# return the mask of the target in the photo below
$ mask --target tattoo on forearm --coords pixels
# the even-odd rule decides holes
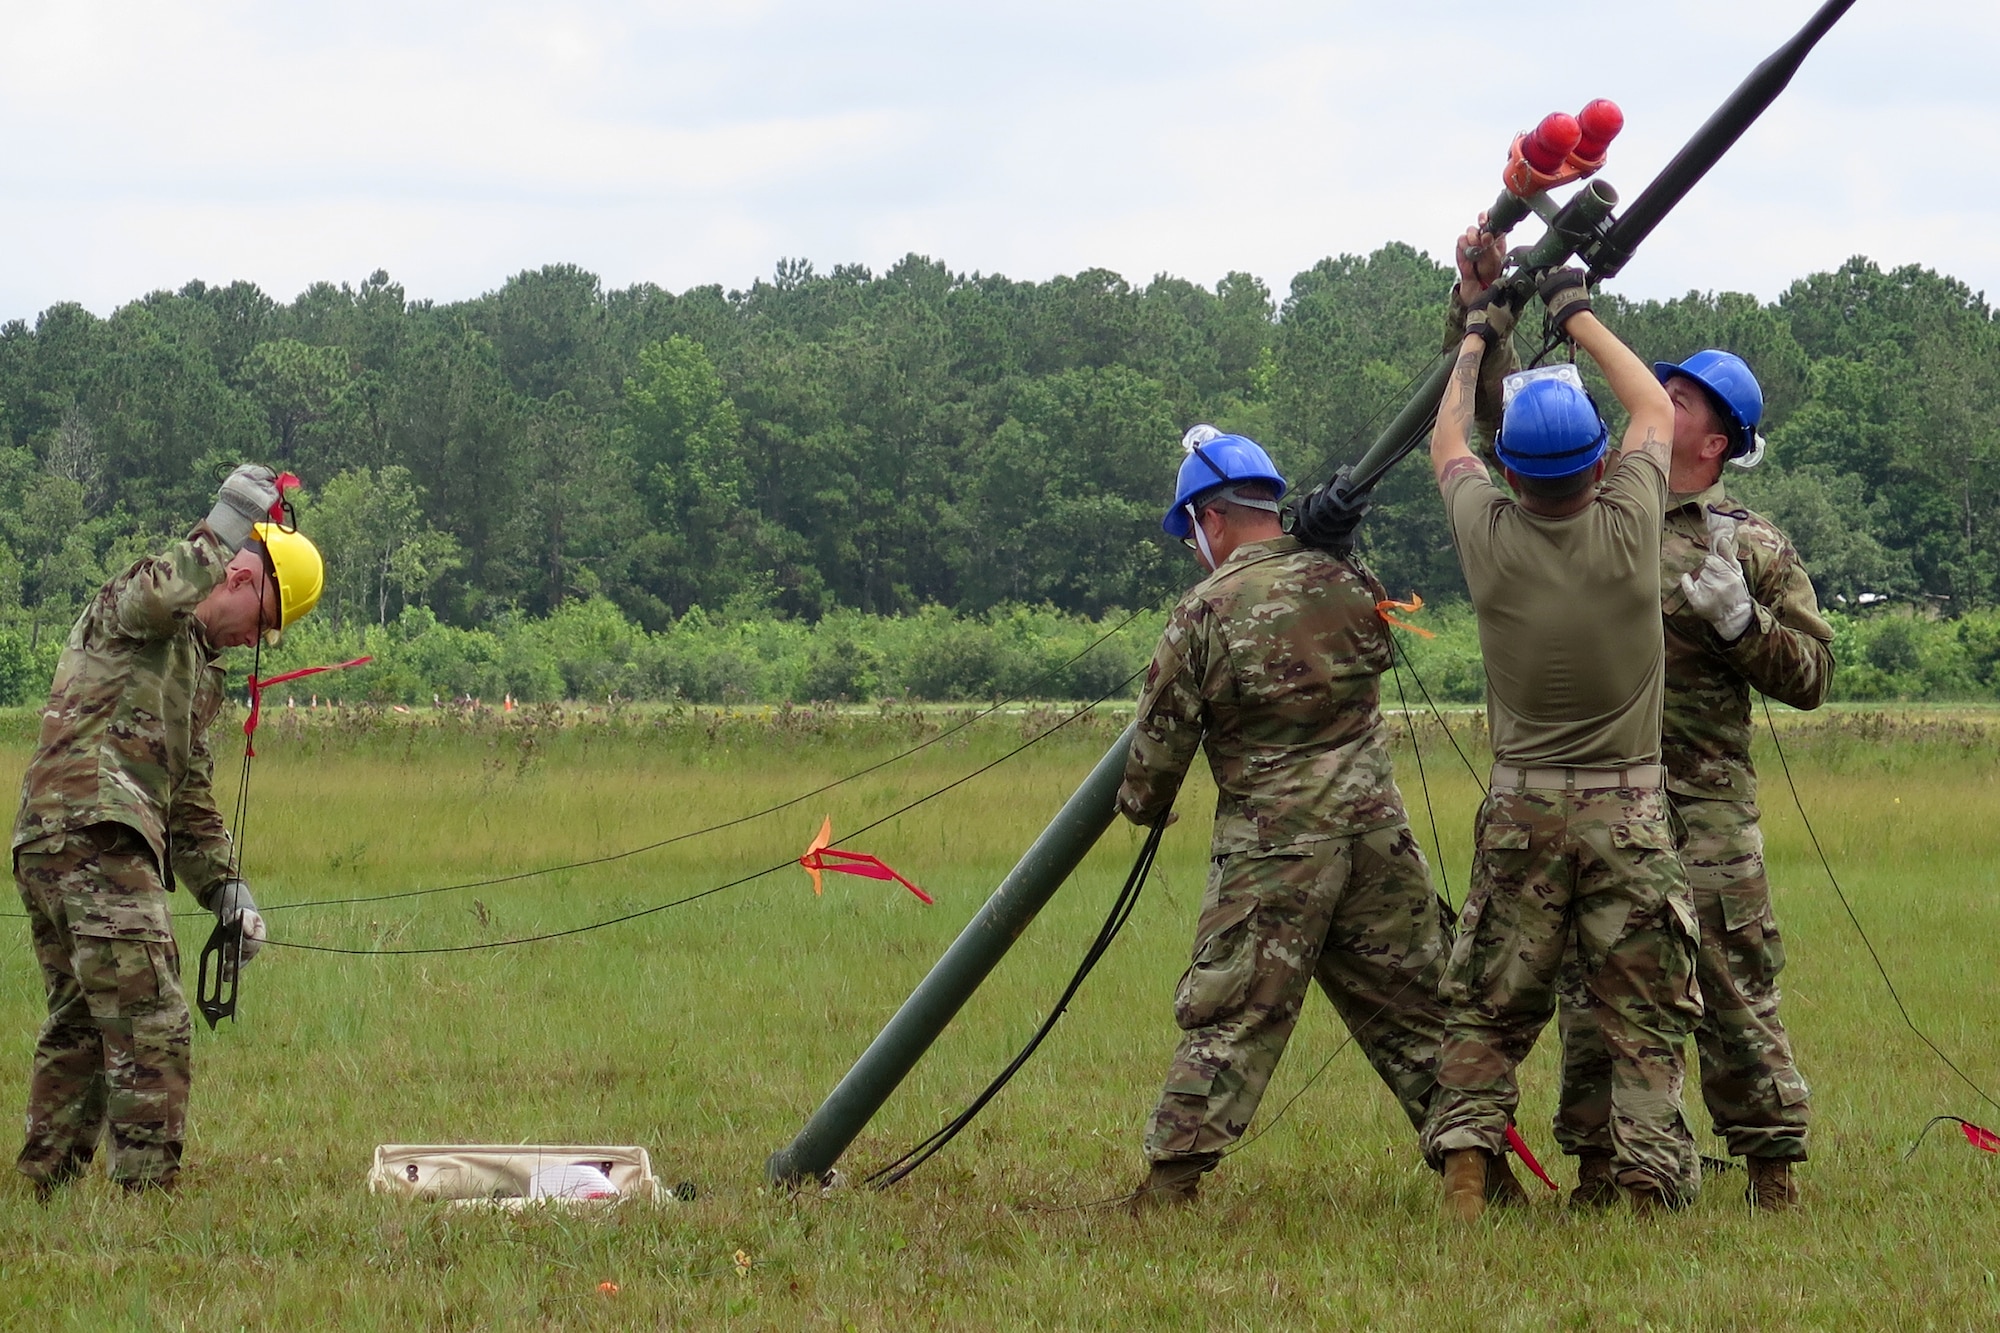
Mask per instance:
[[[1462,393],[1468,395],[1476,389],[1480,368],[1484,358],[1485,348],[1483,344],[1478,347],[1466,347],[1461,350],[1454,371],[1454,387]]]
[[[1464,439],[1468,439],[1480,372],[1485,350],[1483,344],[1478,347],[1467,347],[1460,351],[1448,388],[1442,423],[1448,423]]]

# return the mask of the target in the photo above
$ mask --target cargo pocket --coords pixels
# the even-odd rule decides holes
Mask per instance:
[[[1726,947],[1733,960],[1738,959],[1757,978],[1767,985],[1775,981],[1785,964],[1784,945],[1771,908],[1768,887],[1761,879],[1755,882],[1732,885],[1717,892],[1724,929],[1727,935]]]
[[[1192,961],[1177,987],[1175,1005],[1176,1022],[1185,1032],[1204,1027],[1242,1007],[1256,972],[1255,945],[1251,923],[1259,903],[1248,895],[1243,900],[1218,913],[1206,923],[1203,935],[1198,939]]]
[[[63,896],[65,920],[73,936],[106,940],[139,941],[171,945],[174,941],[164,891],[118,892],[71,892]]]
[[[178,975],[178,956],[172,944],[145,940],[77,935],[74,942],[73,967],[93,1019],[100,1027],[117,1026],[136,1039],[144,1037],[151,1046],[162,1031],[170,1035],[187,1020]]]
[[[1779,1103],[1786,1107],[1798,1106],[1807,1102],[1810,1095],[1809,1086],[1795,1068],[1788,1067],[1774,1072],[1773,1079]]]
[[[1531,827],[1524,823],[1490,820],[1479,824],[1476,829],[1477,849],[1473,880],[1476,889],[1483,882],[1490,888],[1494,886],[1518,887],[1526,881],[1532,835]]]

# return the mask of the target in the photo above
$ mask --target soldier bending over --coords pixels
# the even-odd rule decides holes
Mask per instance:
[[[181,1159],[190,1073],[190,1020],[166,898],[177,877],[220,922],[242,917],[245,961],[257,951],[265,932],[246,883],[231,877],[230,838],[214,798],[208,732],[223,699],[222,648],[249,645],[295,621],[317,602],[322,584],[321,558],[306,537],[260,522],[279,498],[271,470],[244,465],[224,482],[212,514],[190,536],[114,578],[92,598],[70,633],[53,682],[12,837],[14,869],[45,985],[48,1013],[35,1050],[23,1147],[16,1165],[43,1197],[87,1170],[102,1132],[109,1130],[111,1176],[129,1190],[174,1188]]]

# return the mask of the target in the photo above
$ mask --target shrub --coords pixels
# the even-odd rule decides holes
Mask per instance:
[[[337,632],[311,619],[289,632],[283,649],[264,654],[264,673],[370,654],[375,661],[362,669],[300,682],[295,693],[410,705],[469,696],[495,702],[505,693],[524,703],[618,698],[706,703],[854,702],[889,697],[928,702],[979,701],[1017,696],[1045,700],[1133,696],[1164,620],[1158,609],[1130,617],[1115,610],[1096,620],[1043,607],[1003,606],[981,615],[961,615],[937,606],[903,618],[836,612],[814,624],[766,615],[735,617],[694,610],[658,632],[647,632],[604,599],[574,602],[542,620],[508,616],[476,630],[443,624],[426,609],[412,608],[386,627],[349,627]],[[1854,701],[1993,699],[2000,694],[2000,612],[1976,612],[1949,622],[1896,610],[1864,615],[1830,613],[1836,662],[1833,698]],[[1409,668],[1402,695],[1413,709],[1424,707],[1418,679],[1437,703],[1478,703],[1485,685],[1474,614],[1462,603],[1428,607],[1410,619],[1436,637],[1395,631]],[[61,645],[50,641],[32,653],[18,629],[0,628],[0,701],[35,703],[52,673]],[[250,654],[236,653],[230,666],[238,685],[251,666]],[[1384,701],[1396,705],[1396,683],[1384,680]]]

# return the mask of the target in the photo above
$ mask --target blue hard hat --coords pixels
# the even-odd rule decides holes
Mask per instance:
[[[1185,507],[1210,491],[1247,482],[1263,482],[1273,485],[1281,499],[1288,485],[1264,449],[1246,436],[1216,433],[1212,428],[1196,427],[1188,432],[1182,443],[1189,454],[1179,468],[1174,502],[1163,517],[1162,526],[1169,535],[1184,540],[1192,534],[1192,522]]]
[[[1516,474],[1537,479],[1565,478],[1594,465],[1606,452],[1609,430],[1586,392],[1563,380],[1545,379],[1525,384],[1505,410],[1502,427],[1494,441],[1495,451],[1502,463]]]
[[[1685,376],[1705,388],[1721,411],[1733,440],[1730,458],[1741,457],[1752,449],[1763,412],[1764,402],[1760,386],[1746,362],[1736,354],[1716,349],[1708,349],[1696,353],[1680,364],[1661,362],[1653,366],[1662,385],[1675,375]]]

